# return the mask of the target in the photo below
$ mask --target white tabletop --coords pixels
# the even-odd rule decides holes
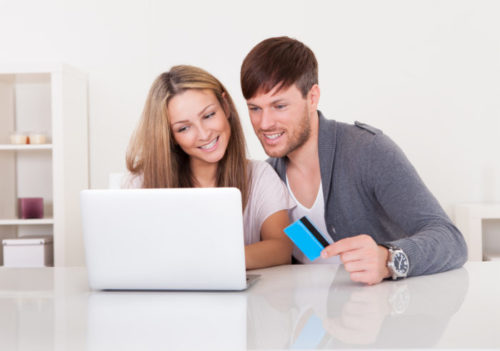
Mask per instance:
[[[282,349],[403,348],[470,348],[500,348],[500,262],[468,262],[464,268],[444,273],[395,281],[387,281],[375,286],[364,286],[350,281],[342,266],[330,265],[298,265],[278,267],[251,272],[261,274],[260,280],[246,292],[98,292],[88,290],[86,268],[60,268],[20,269],[0,267],[0,350],[200,350]]]

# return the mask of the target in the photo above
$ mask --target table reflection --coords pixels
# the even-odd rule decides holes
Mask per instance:
[[[178,350],[242,350],[246,348],[246,320],[247,298],[245,293],[187,292],[93,292],[89,295],[88,310],[87,344],[88,350],[100,350],[115,349],[124,350],[155,349]]]
[[[335,269],[325,267],[323,274],[308,274],[309,269],[305,268],[295,273],[294,280],[302,282],[295,289],[286,287],[272,291],[262,291],[262,294],[253,293],[249,300],[249,320],[248,324],[249,348],[261,348],[260,340],[266,340],[266,346],[273,348],[310,349],[359,347],[366,348],[381,348],[404,347],[411,345],[415,347],[431,347],[439,341],[452,315],[458,311],[464,300],[468,287],[468,273],[464,268],[444,273],[423,277],[416,277],[398,281],[388,281],[372,286],[365,286],[350,281],[348,274],[343,268]],[[260,317],[268,316],[269,320]]]

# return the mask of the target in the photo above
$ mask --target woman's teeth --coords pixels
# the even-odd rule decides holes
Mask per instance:
[[[199,147],[202,149],[209,149],[213,147],[216,143],[218,141],[218,137],[216,138],[210,143],[206,145],[202,146]]]

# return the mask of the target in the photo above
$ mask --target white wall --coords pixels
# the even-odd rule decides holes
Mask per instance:
[[[327,117],[346,122],[359,120],[382,129],[402,147],[425,181],[450,214],[452,203],[500,200],[500,2],[475,0],[312,1],[268,0],[239,1],[225,0],[201,1],[122,1],[80,0],[10,1],[0,0],[0,61],[63,61],[89,73],[91,182],[93,188],[107,187],[108,173],[124,171],[124,155],[129,137],[140,115],[146,94],[153,79],[174,64],[186,63],[201,66],[216,75],[231,92],[243,119],[251,157],[262,159],[266,157],[251,129],[239,85],[239,69],[244,56],[259,41],[270,36],[289,35],[303,41],[316,53],[320,69],[321,109]]]

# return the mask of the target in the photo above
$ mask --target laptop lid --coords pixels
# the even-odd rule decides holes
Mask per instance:
[[[81,206],[85,252],[90,287],[94,289],[159,290],[241,290],[246,288],[246,283],[241,194],[237,188],[184,188],[180,189],[123,189],[85,190],[81,192]]]

